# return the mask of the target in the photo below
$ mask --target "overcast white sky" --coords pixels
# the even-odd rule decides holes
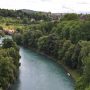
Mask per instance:
[[[57,13],[60,12],[58,13],[63,12],[78,12],[76,13],[81,12],[79,13],[85,12],[83,13],[89,12],[90,14],[90,0],[0,0],[0,8],[13,9],[29,9],[39,11],[47,11],[48,12],[49,11]]]

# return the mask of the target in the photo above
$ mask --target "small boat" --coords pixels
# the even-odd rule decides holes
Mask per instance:
[[[71,76],[70,73],[67,73],[68,76]]]

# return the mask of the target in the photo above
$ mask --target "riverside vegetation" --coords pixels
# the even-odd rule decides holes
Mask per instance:
[[[3,13],[3,14],[0,14],[3,19],[4,19],[3,23],[1,20],[1,26],[4,28],[12,28],[16,29],[16,33],[13,36],[14,41],[19,45],[21,45],[25,47],[32,48],[41,52],[54,58],[59,62],[63,62],[64,65],[72,70],[77,72],[80,76],[79,78],[77,77],[75,81],[76,82],[75,89],[76,90],[90,90],[90,15],[71,14],[67,14],[65,15],[59,20],[52,21],[49,16],[45,15],[44,16],[48,18],[42,18],[44,14],[40,13],[35,14],[37,13],[32,14],[27,13],[20,11],[15,11],[11,10],[11,12],[8,10],[4,11],[7,12],[9,12],[9,14],[4,14],[4,13],[5,12],[0,12],[1,13]],[[33,16],[34,20],[35,19],[36,20],[32,22],[30,21]],[[6,24],[6,20],[8,21],[8,25]],[[17,19],[17,17],[18,16],[21,18]],[[40,18],[37,16],[40,15]],[[15,15],[17,16],[13,16],[13,14]],[[41,23],[41,19],[43,20]],[[13,18],[15,19],[12,19]]]
[[[19,49],[15,42],[10,39],[4,39],[3,42],[3,44],[0,48],[0,90],[8,90],[6,89],[10,88],[11,84],[13,84],[17,78],[18,77],[19,67],[19,60],[20,58],[19,53]]]

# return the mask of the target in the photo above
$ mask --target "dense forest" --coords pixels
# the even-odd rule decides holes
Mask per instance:
[[[14,41],[19,45],[21,45],[28,48],[31,48],[38,51],[50,56],[56,59],[57,62],[61,62],[66,66],[74,71],[75,70],[80,76],[75,80],[76,84],[75,86],[75,90],[90,90],[90,51],[90,15],[86,14],[87,15],[79,14],[66,14],[63,16],[58,20],[49,20],[49,18],[48,16],[46,20],[43,16],[43,13],[38,13],[41,17],[38,18],[38,17],[37,13],[32,14],[28,14],[24,12],[20,11],[6,10],[6,11],[1,9],[0,12],[0,16],[4,18],[0,22],[1,28],[3,29],[7,27],[11,27],[15,29],[16,31],[12,36]],[[3,45],[1,53],[0,55],[4,54],[4,58],[8,53],[6,52],[10,52],[12,48],[12,47],[9,49],[4,47],[8,45]],[[16,53],[16,50],[17,51],[17,55],[15,54],[14,57],[17,60],[19,60],[18,51],[15,48],[13,48]],[[30,23],[30,20],[32,17],[37,20],[37,21]],[[13,58],[12,54],[8,55],[13,59]],[[21,19],[17,19],[18,15]],[[6,20],[9,24],[7,26]],[[6,86],[1,85],[2,88]],[[43,20],[42,22],[39,20]],[[17,27],[14,26],[18,25],[17,26]],[[2,53],[3,50],[4,53]],[[18,66],[15,64],[14,64],[14,65]],[[18,56],[18,57],[16,57],[15,56]],[[1,58],[0,60],[2,60]]]
[[[7,90],[11,85],[12,84],[14,83],[18,76],[19,70],[19,64],[20,66],[19,61],[20,57],[19,53],[19,49],[15,42],[10,39],[4,39],[3,42],[3,44],[0,48],[0,90]]]
[[[36,20],[43,20],[41,19],[48,21],[51,19],[49,18],[47,13],[41,12],[34,12],[36,11],[27,12],[23,10],[12,10],[4,9],[0,9],[0,16],[7,17],[22,18],[20,19],[27,18],[34,18]]]
[[[18,32],[13,35],[13,39],[18,43],[16,44],[22,45],[29,48],[35,48],[33,49],[40,51],[38,52],[43,52],[45,54],[50,56],[54,58],[58,61],[62,62],[68,67],[72,69],[78,71],[76,72],[80,74],[80,78],[77,78],[76,83],[76,90],[88,90],[90,89],[89,85],[90,87],[90,71],[89,73],[90,67],[90,21],[86,20],[80,20],[82,19],[78,18],[78,15],[73,14],[69,15],[65,15],[61,20],[61,21],[50,22],[46,22],[42,23],[37,26],[32,27],[30,30],[26,30],[23,32]],[[70,18],[71,15],[72,15],[73,18]]]

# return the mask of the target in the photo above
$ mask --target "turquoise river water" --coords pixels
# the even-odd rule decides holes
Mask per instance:
[[[31,50],[29,50],[25,48],[22,48],[21,46],[20,51],[21,58],[20,61],[21,63],[19,75],[18,79],[15,83],[11,88],[11,90],[74,90],[74,83],[71,77],[68,76],[66,71],[59,65],[55,62],[49,58],[45,56],[39,54]]]

